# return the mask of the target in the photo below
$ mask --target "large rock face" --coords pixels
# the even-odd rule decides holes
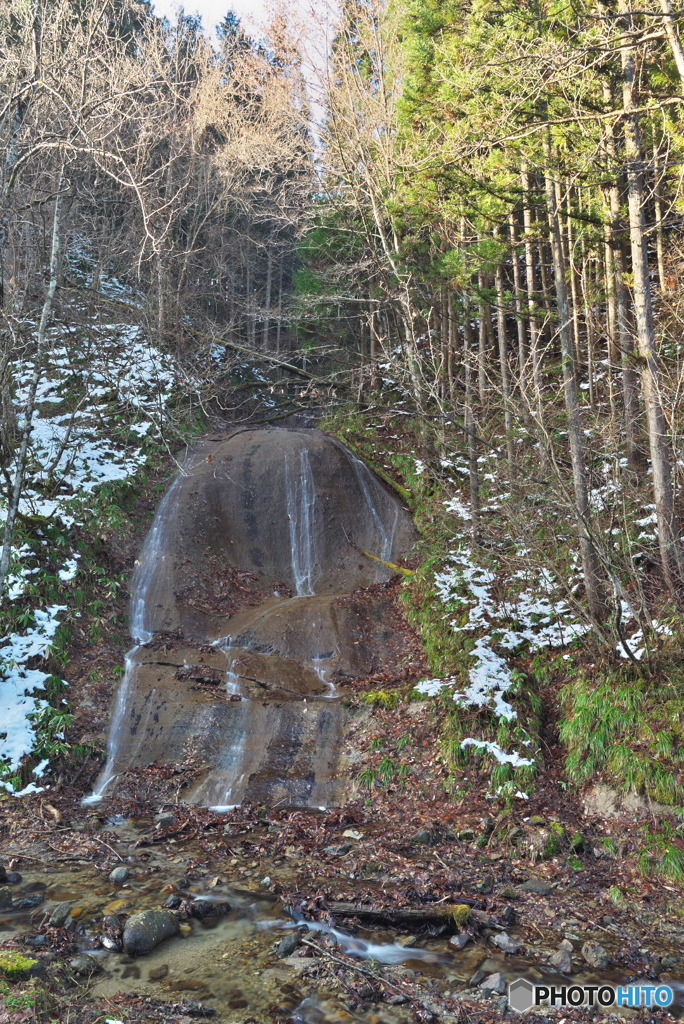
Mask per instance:
[[[416,535],[409,515],[397,499],[342,445],[318,431],[305,429],[241,430],[218,442],[207,442],[190,455],[163,500],[139,558],[132,585],[131,631],[139,646],[131,652],[112,718],[108,764],[99,787],[107,789],[124,768],[162,762],[202,761],[208,768],[191,798],[208,806],[225,806],[249,799],[322,805],[339,800],[344,790],[339,749],[346,717],[338,687],[342,682],[388,668],[402,660],[402,632],[396,629],[397,613],[386,585],[393,571],[369,556],[393,562],[410,548]]]

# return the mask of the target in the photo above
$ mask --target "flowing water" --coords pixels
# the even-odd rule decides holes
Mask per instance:
[[[136,644],[130,652],[111,718],[107,764],[88,801],[92,803],[117,790],[122,773],[151,764],[203,762],[206,772],[184,799],[211,807],[232,806],[247,798],[269,803],[324,807],[343,799],[348,788],[343,739],[349,716],[343,705],[345,683],[400,663],[404,653],[392,627],[393,598],[382,586],[393,574],[385,564],[409,551],[416,537],[410,517],[398,499],[345,446],[314,429],[237,430],[219,442],[208,442],[189,453],[160,504],[137,562],[131,585],[131,635]]]

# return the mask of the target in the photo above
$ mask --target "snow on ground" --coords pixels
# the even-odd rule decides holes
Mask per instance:
[[[26,514],[44,516],[60,522],[66,530],[83,520],[93,491],[105,482],[129,479],[146,463],[148,445],[156,440],[163,423],[165,411],[181,379],[174,361],[151,344],[137,326],[112,322],[92,324],[82,334],[59,323],[49,331],[50,346],[37,394],[29,451],[29,472],[19,511]],[[0,760],[12,772],[33,748],[34,734],[28,715],[47,705],[34,691],[42,687],[48,674],[26,666],[30,658],[47,652],[64,606],[33,609],[34,627],[0,638]],[[12,602],[22,597],[31,578],[40,571],[37,554],[25,543],[13,550],[7,593]],[[14,363],[18,428],[22,428],[22,417],[34,370],[30,357]],[[57,575],[63,583],[72,581],[78,573],[78,553],[65,551],[65,559]],[[103,283],[103,292],[125,298],[125,287],[115,280]],[[35,323],[24,322],[24,332],[35,330]],[[6,509],[0,502],[0,523],[6,518]]]
[[[29,660],[36,657],[44,657],[48,652],[59,623],[59,613],[65,610],[65,606],[54,605],[45,610],[38,609],[34,611],[35,626],[21,635],[13,634],[0,641],[0,731],[0,756],[11,772],[19,767],[22,758],[32,750],[35,739],[31,723],[27,715],[38,711],[47,706],[47,702],[33,695],[34,691],[43,687],[50,674],[39,670],[26,667]],[[43,762],[41,772],[48,765]],[[12,787],[3,783],[10,792]]]

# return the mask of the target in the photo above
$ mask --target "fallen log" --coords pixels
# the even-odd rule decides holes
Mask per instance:
[[[417,907],[392,907],[358,903],[332,901],[327,904],[327,910],[335,916],[368,918],[397,925],[405,924],[412,927],[419,924],[445,924],[451,922],[456,926],[461,923],[459,919],[466,915],[458,913],[458,907],[478,908],[482,909],[485,905],[479,900],[464,896],[457,896],[452,903],[429,904]]]

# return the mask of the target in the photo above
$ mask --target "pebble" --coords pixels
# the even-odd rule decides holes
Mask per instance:
[[[0,910],[9,909],[12,907],[13,897],[10,889],[6,886],[2,886],[0,889]]]
[[[160,981],[167,977],[169,973],[169,967],[167,963],[160,966],[149,971],[148,979],[154,981]]]
[[[470,937],[467,932],[462,932],[449,938],[449,945],[457,949],[463,949],[470,939]]]
[[[265,876],[261,881],[261,886],[266,888],[271,886],[271,880],[270,876]]]
[[[171,824],[175,819],[174,813],[169,812],[161,812],[156,815],[154,819],[158,824],[163,825]]]
[[[501,995],[506,992],[506,983],[503,976],[500,972],[497,972],[488,976],[480,983],[480,987],[485,993]]]
[[[505,953],[516,954],[520,948],[520,944],[505,932],[501,932],[492,939],[493,944],[495,945]]]
[[[45,898],[42,893],[33,893],[17,899],[12,902],[12,909],[18,910],[31,909],[41,904]]]
[[[120,865],[115,868],[110,872],[109,877],[110,882],[117,884],[122,884],[129,878],[129,872],[127,867]]]

